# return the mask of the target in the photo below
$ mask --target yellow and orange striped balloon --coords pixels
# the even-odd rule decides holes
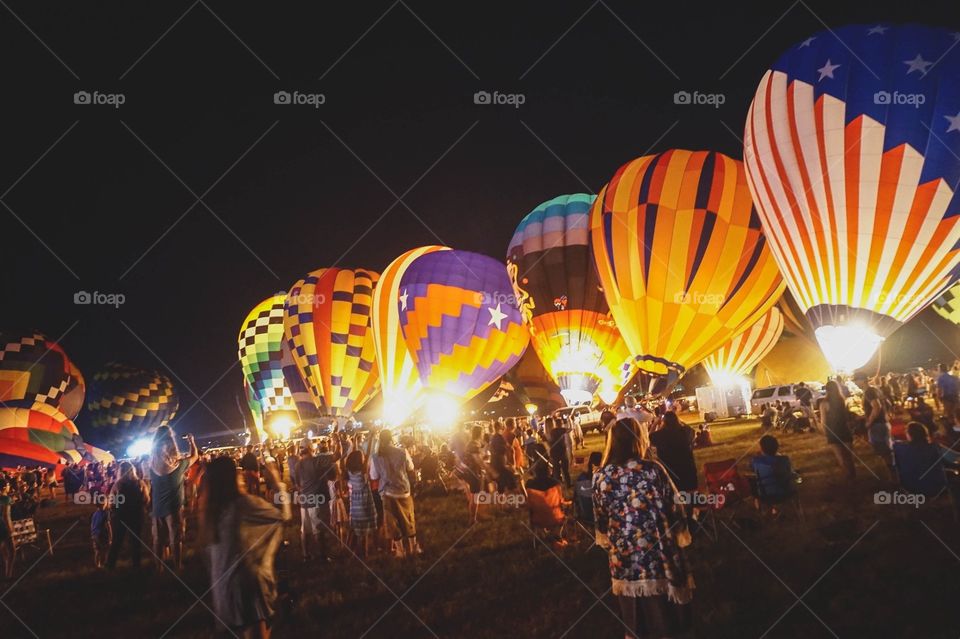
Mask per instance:
[[[714,384],[722,384],[734,378],[748,375],[755,367],[776,345],[784,329],[784,316],[775,305],[756,323],[727,342],[702,362]]]
[[[284,332],[293,356],[316,406],[323,414],[349,418],[377,393],[378,371],[375,364],[375,347],[370,323],[373,290],[379,276],[376,272],[360,269],[325,268],[314,271],[296,283],[290,290],[285,303]]]
[[[784,289],[782,278],[769,250],[753,206],[742,163],[719,152],[672,150],[639,158],[622,166],[600,193],[591,211],[591,241],[596,266],[614,319],[641,371],[675,378],[763,316],[776,303]]]

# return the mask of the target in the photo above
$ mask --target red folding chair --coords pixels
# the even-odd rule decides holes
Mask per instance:
[[[698,506],[706,513],[705,520],[709,520],[713,530],[712,538],[716,539],[718,535],[716,520],[717,514],[725,510],[732,512],[738,504],[752,501],[752,493],[749,481],[738,472],[735,458],[703,464],[707,499],[699,500]]]

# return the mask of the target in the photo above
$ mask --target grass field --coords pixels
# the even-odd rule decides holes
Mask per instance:
[[[960,539],[949,500],[945,497],[920,507],[874,504],[875,491],[893,489],[882,465],[864,443],[856,446],[858,479],[851,485],[843,481],[821,436],[811,434],[781,435],[781,451],[791,456],[804,479],[801,487],[805,521],[788,511],[779,519],[762,518],[745,506],[719,521],[717,541],[698,531],[690,550],[697,586],[694,604],[697,637],[958,637],[960,620],[955,614],[960,570]],[[296,524],[287,527],[292,586],[298,597],[293,614],[277,622],[275,637],[622,637],[603,550],[575,544],[558,553],[540,543],[535,549],[524,510],[498,510],[471,525],[462,495],[419,499],[416,511],[425,555],[409,562],[379,555],[364,563],[346,554],[330,565],[299,563]],[[30,552],[18,565],[17,580],[3,583],[0,599],[0,637],[208,637],[215,628],[206,591],[210,587],[201,556],[191,542],[183,575],[136,573],[123,562],[113,574],[93,569],[88,537],[89,507],[60,505],[38,512],[40,526],[49,527],[56,545],[52,557]],[[696,451],[697,464],[734,457],[745,470],[760,431],[756,422],[737,422],[714,426],[715,447]],[[602,446],[599,436],[590,435],[587,442],[594,451]]]

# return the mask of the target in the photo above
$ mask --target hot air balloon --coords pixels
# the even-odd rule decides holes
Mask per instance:
[[[503,264],[487,256],[465,251],[449,250],[424,254],[414,260],[401,276],[397,302],[401,329],[409,352],[426,392],[446,399],[448,404],[465,402],[494,382],[513,367],[521,357],[529,340],[506,268]]]
[[[29,407],[38,402],[57,407],[61,401],[71,381],[68,358],[60,346],[38,331],[20,333],[5,331],[0,334],[0,405],[8,407]]]
[[[382,273],[373,294],[373,309],[371,320],[383,399],[383,419],[390,425],[400,424],[416,409],[421,397],[421,387],[418,372],[409,353],[400,328],[397,300],[400,295],[399,288],[400,280],[407,268],[420,256],[437,251],[450,249],[440,246],[424,246],[406,252],[391,262]]]
[[[743,329],[755,322],[774,305],[785,287],[760,228],[740,162],[717,152],[675,150],[639,158],[622,166],[599,195],[591,211],[591,244],[600,279],[613,315],[640,372],[667,377],[666,389],[689,367],[695,365]]]
[[[854,25],[817,33],[786,51],[762,77],[747,117],[743,146],[749,182],[772,251],[794,296],[812,324],[823,353],[837,371],[848,372],[866,364],[884,338],[943,293],[960,276],[960,206],[956,194],[960,174],[960,56],[954,35],[946,30],[919,26]]]
[[[167,376],[156,371],[142,369],[119,363],[111,362],[93,376],[87,399],[87,408],[92,426],[105,432],[107,438],[130,441],[169,423],[175,415],[179,406],[179,401],[172,382]]]
[[[36,403],[30,408],[13,407],[0,408],[0,440],[17,440],[42,446],[52,452],[61,454],[65,451],[83,449],[83,443],[76,426],[70,419],[57,409],[42,403]]]
[[[317,411],[306,389],[284,338],[284,313],[286,294],[271,296],[254,307],[243,322],[238,338],[238,355],[247,390],[259,405],[258,412],[251,408],[259,435],[265,427],[273,436],[287,437],[295,426],[303,420],[309,421],[318,417]]]
[[[720,386],[742,380],[756,367],[757,363],[767,355],[777,343],[784,329],[784,316],[775,305],[757,322],[747,329],[734,337],[705,359],[703,363],[713,383]]]
[[[259,442],[265,439],[262,408],[259,400],[254,393],[248,382],[244,379],[243,384],[244,396],[246,405],[253,422],[253,430],[246,426],[252,441]],[[245,423],[246,418],[244,414]]]
[[[932,305],[933,310],[939,315],[956,324],[960,324],[960,292],[960,284],[955,284],[936,299]]]
[[[299,281],[291,288],[286,301],[284,328],[290,351],[316,407],[325,415],[347,418],[374,396],[377,390],[378,371],[375,365],[375,347],[370,323],[373,289],[380,276],[375,272],[361,269],[326,268],[314,271]]]
[[[594,266],[589,244],[590,208],[596,196],[583,194],[558,196],[539,205],[520,222],[510,243],[507,254],[507,265],[530,332],[532,348],[561,390],[562,395],[568,404],[589,403],[599,391],[616,395],[623,383],[621,369],[630,354],[610,312]]]

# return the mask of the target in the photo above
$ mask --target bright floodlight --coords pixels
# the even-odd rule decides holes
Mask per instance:
[[[843,373],[850,373],[866,364],[876,351],[883,338],[865,325],[852,324],[840,326],[825,325],[816,329],[815,334],[825,357],[836,372]]]
[[[144,436],[137,439],[128,447],[127,452],[128,457],[134,458],[149,455],[152,449],[152,437],[148,436]]]
[[[534,403],[527,403],[526,405],[525,403],[525,408],[529,415],[533,415],[537,413],[538,408],[536,404]]]
[[[728,369],[716,369],[707,371],[713,385],[725,388],[739,386],[745,384],[749,385],[749,381],[744,377]]]
[[[428,399],[425,406],[426,410],[426,419],[432,426],[441,428],[452,426],[457,420],[459,416],[459,404],[451,397],[440,395],[434,395]]]

